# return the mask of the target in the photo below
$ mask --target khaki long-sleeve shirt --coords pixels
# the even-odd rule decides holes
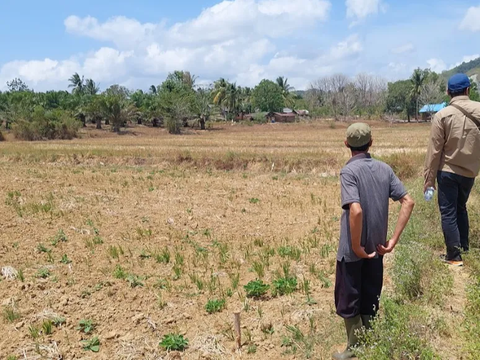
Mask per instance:
[[[435,115],[432,121],[431,130],[431,137],[425,162],[424,175],[426,185],[434,186],[438,170],[453,173],[470,178],[474,178],[479,174],[480,166],[480,131],[474,122],[468,118],[460,111],[452,106],[448,106]],[[455,104],[461,107],[471,114],[480,121],[480,102],[476,102],[469,100],[468,96],[459,96],[452,99],[450,104]]]

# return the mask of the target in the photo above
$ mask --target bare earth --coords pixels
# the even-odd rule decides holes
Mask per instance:
[[[233,359],[328,358],[332,351],[342,346],[344,339],[341,321],[334,315],[333,294],[335,258],[340,218],[338,172],[349,156],[342,143],[346,125],[338,124],[334,130],[326,123],[313,124],[278,124],[250,126],[226,125],[207,132],[190,131],[181,136],[171,136],[161,130],[138,127],[120,136],[90,129],[78,140],[29,143],[11,141],[0,143],[0,267],[10,266],[23,272],[23,280],[1,278],[0,288],[1,309],[14,309],[20,316],[10,323],[5,316],[0,319],[0,354],[2,359],[11,354],[26,359],[56,358],[73,359]],[[423,152],[428,138],[428,125],[374,123],[374,155],[385,155],[398,152]],[[246,298],[243,286],[259,277],[269,284],[288,267],[298,280],[297,291],[290,295],[257,299]],[[166,352],[158,345],[164,335],[173,332],[183,334],[189,341],[189,347],[182,355]],[[233,312],[241,310],[243,346],[241,352],[234,351]],[[221,312],[209,315],[204,308],[208,300],[226,298],[226,307]],[[82,341],[98,335],[101,344],[99,353],[84,351]],[[43,320],[64,317],[65,323],[53,328],[53,335],[42,332]],[[291,342],[293,325],[299,328],[305,337],[313,339],[311,349],[306,342]],[[80,319],[91,319],[97,325],[90,335],[77,330]],[[116,278],[120,269],[127,275],[127,279]],[[31,334],[36,325],[40,330],[38,337]],[[171,256],[168,263],[165,258],[166,248]],[[61,229],[67,237],[57,236]]]

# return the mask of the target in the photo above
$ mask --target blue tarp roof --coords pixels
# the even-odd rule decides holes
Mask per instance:
[[[438,112],[447,106],[447,105],[445,102],[440,104],[428,104],[422,107],[419,112],[422,113],[434,113]]]

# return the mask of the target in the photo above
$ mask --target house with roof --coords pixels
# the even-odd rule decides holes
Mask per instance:
[[[422,120],[431,120],[436,113],[443,109],[447,106],[447,102],[442,102],[444,103],[436,104],[427,104],[422,107],[419,112],[422,116]]]

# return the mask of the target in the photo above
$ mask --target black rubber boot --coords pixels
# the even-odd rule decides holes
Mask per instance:
[[[356,317],[349,319],[344,319],[347,336],[347,347],[345,351],[341,353],[336,353],[332,355],[334,360],[342,360],[355,358],[355,353],[351,350],[358,344],[358,339],[356,333],[359,330],[363,327],[362,317],[358,314]]]
[[[363,325],[367,330],[371,329],[371,322],[373,321],[374,317],[375,316],[369,315],[361,315]]]

